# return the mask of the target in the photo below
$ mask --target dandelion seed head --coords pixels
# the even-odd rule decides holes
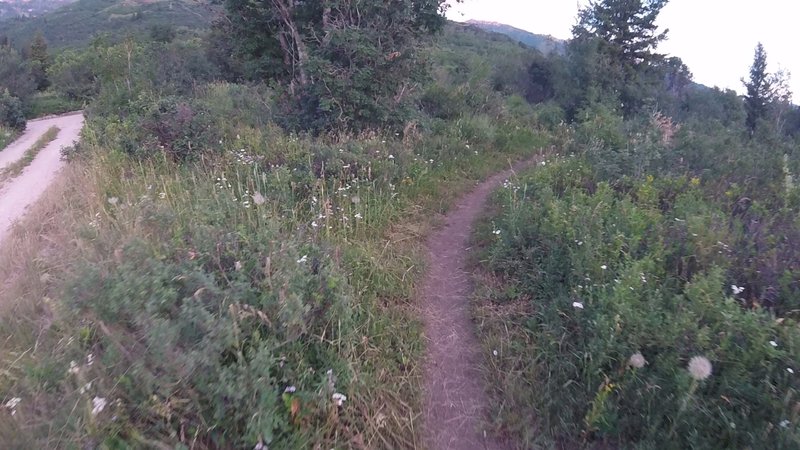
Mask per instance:
[[[696,356],[691,358],[687,368],[692,378],[698,381],[706,380],[712,373],[712,364],[706,357],[702,356]]]
[[[641,353],[642,352],[638,352],[634,354],[629,358],[629,365],[635,368],[639,369],[644,367],[647,363],[646,359],[644,357]]]
[[[258,206],[263,205],[266,201],[265,197],[264,197],[260,192],[256,191],[252,194],[253,203]]]

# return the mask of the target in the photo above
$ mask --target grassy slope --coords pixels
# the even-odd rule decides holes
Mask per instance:
[[[405,448],[419,446],[420,376],[419,362],[423,349],[415,302],[415,282],[423,269],[421,242],[439,213],[475,181],[549,145],[547,133],[537,131],[529,110],[508,104],[488,87],[491,67],[480,55],[488,50],[472,42],[454,53],[446,44],[435,52],[458,62],[458,51],[468,52],[455,69],[476,72],[447,88],[473,106],[454,120],[432,120],[429,130],[403,141],[372,136],[317,140],[285,135],[270,125],[255,125],[253,111],[231,109],[233,94],[246,88],[215,84],[198,94],[212,109],[215,127],[225,132],[224,142],[200,162],[183,166],[156,160],[140,162],[97,144],[109,134],[124,136],[125,126],[89,121],[83,157],[71,165],[64,182],[17,231],[11,245],[2,251],[0,333],[6,339],[0,357],[9,369],[0,377],[0,401],[21,398],[13,421],[0,421],[0,438],[22,447],[80,445],[90,442],[154,447],[192,441],[182,435],[199,436],[199,447],[210,447],[220,440],[251,447],[261,438],[272,441],[270,448],[328,447]],[[341,409],[331,405],[324,370],[332,369],[336,387],[349,397]],[[228,342],[243,355],[241,360],[221,361],[213,346]],[[167,331],[196,328],[219,339],[196,343],[191,336]],[[210,306],[202,311],[175,309],[184,296]],[[216,430],[201,427],[216,407],[222,412]],[[252,358],[250,345],[271,352],[267,361]],[[95,396],[110,402],[104,412],[92,414]],[[519,47],[494,43],[494,58],[500,49],[518,53]],[[319,294],[334,310],[308,302]],[[205,369],[189,374],[180,372],[191,362]],[[299,297],[302,306],[293,312],[286,301]],[[207,379],[231,373],[237,367],[236,379]],[[319,286],[318,272],[324,272],[327,282]],[[288,384],[298,390],[281,396]],[[265,196],[259,205],[253,193]],[[211,322],[197,320],[211,313]]]
[[[161,0],[157,1],[79,0],[78,1],[39,17],[14,19],[0,22],[0,35],[5,35],[18,46],[25,45],[39,30],[43,33],[51,48],[80,47],[86,45],[97,36],[108,35],[113,42],[127,36],[134,36],[148,33],[150,28],[155,25],[170,25],[177,28],[200,29],[208,27],[216,15],[215,7],[204,1],[192,1],[188,0],[172,1]]]

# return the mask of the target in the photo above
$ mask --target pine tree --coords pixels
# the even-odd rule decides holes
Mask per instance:
[[[668,30],[660,32],[655,21],[669,0],[592,0],[579,12],[579,22],[573,29],[574,38],[571,44],[573,55],[588,60],[578,64],[586,67],[586,73],[579,75],[594,97],[611,98],[621,102],[626,113],[636,112],[654,87],[661,83],[653,67],[663,61],[663,56],[655,52],[659,43],[666,39]],[[591,98],[587,101],[599,101]]]
[[[30,45],[28,51],[31,67],[31,71],[35,81],[37,90],[42,91],[49,87],[50,83],[47,75],[47,71],[50,65],[50,59],[48,53],[48,47],[47,42],[42,33],[38,31]]]

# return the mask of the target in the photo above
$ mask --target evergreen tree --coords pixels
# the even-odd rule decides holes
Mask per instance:
[[[42,91],[51,85],[47,75],[47,71],[50,65],[50,59],[48,53],[48,46],[46,40],[41,32],[37,32],[28,49],[28,54],[30,61],[31,72],[34,78],[37,90]]]
[[[746,123],[748,129],[751,135],[754,133],[759,121],[766,118],[769,105],[773,98],[774,94],[769,75],[767,71],[767,54],[762,44],[759,42],[755,50],[753,63],[750,69],[749,80],[741,79],[747,91],[745,98],[745,106],[747,114]]]
[[[667,37],[667,31],[659,32],[655,21],[668,0],[591,0],[587,6],[580,11],[578,24],[574,27],[570,53],[573,58],[583,58],[582,62],[575,61],[575,67],[585,69],[576,76],[587,86],[587,102],[614,100],[620,102],[627,115],[637,111],[644,101],[663,80],[653,66],[663,60],[663,56],[654,52],[658,44]]]

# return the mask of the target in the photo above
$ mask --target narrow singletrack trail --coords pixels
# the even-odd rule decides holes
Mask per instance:
[[[483,357],[470,312],[469,299],[472,289],[467,266],[469,249],[466,248],[476,220],[483,210],[489,195],[516,171],[532,165],[533,160],[516,165],[511,169],[495,175],[476,186],[473,191],[461,198],[457,205],[445,218],[444,225],[430,236],[427,242],[429,267],[420,291],[428,352],[424,365],[425,379],[424,422],[423,443],[428,450],[492,450],[506,448],[502,443],[492,438],[484,426],[487,422],[488,397],[480,369]]]
[[[27,150],[52,126],[58,126],[60,130],[56,138],[40,151],[34,160],[17,176],[9,180],[0,187],[0,245],[10,232],[12,225],[24,215],[28,207],[37,201],[49,186],[64,164],[61,158],[61,148],[72,145],[79,139],[84,120],[82,111],[56,117],[29,121],[25,133],[6,148],[0,150],[0,171],[22,158]]]

